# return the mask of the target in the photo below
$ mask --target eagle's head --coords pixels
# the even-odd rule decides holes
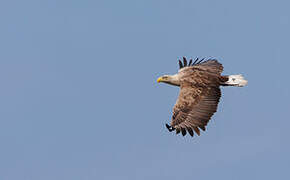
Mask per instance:
[[[178,74],[174,74],[176,75],[164,75],[158,78],[157,81],[159,83],[161,82],[177,86],[180,86],[179,77],[178,79]]]

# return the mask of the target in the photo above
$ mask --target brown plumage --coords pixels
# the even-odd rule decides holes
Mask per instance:
[[[192,137],[195,133],[200,136],[200,129],[204,131],[206,126],[213,114],[217,111],[217,107],[221,96],[220,86],[245,86],[247,81],[243,79],[241,75],[223,76],[221,74],[223,70],[223,66],[216,59],[211,59],[204,61],[204,59],[199,60],[198,57],[193,63],[192,59],[187,63],[186,57],[183,57],[183,63],[180,59],[179,62],[180,69],[178,73],[172,76],[168,75],[160,77],[157,81],[166,83],[177,86],[180,86],[180,92],[176,103],[173,109],[172,121],[170,125],[166,124],[167,129],[171,132],[175,130],[177,134],[181,132],[183,136],[188,132]]]

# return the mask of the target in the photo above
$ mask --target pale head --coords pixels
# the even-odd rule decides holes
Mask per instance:
[[[177,86],[181,85],[180,84],[178,76],[178,74],[174,74],[176,75],[164,75],[158,78],[157,81],[159,83],[161,82]]]

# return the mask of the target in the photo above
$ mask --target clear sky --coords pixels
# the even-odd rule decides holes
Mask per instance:
[[[268,1],[198,0],[193,1],[185,0],[125,0],[121,1],[99,0],[42,0],[1,0],[0,5],[0,143],[0,180],[133,180],[164,179],[169,180],[186,179],[210,180],[214,179],[233,180],[256,179],[270,180],[275,179],[289,179],[290,161],[289,128],[290,94],[289,76],[290,56],[290,2],[285,0]],[[178,68],[177,59],[183,56],[192,57],[216,57],[224,66],[224,74],[243,74],[249,81],[248,86],[243,88],[232,87],[222,88],[223,95],[218,110],[200,137],[184,137],[168,132],[164,125],[171,120],[171,111],[178,94],[178,88],[164,84],[157,84],[156,80],[159,75],[175,73]]]

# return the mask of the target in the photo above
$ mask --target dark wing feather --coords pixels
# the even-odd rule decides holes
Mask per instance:
[[[181,131],[184,136],[187,130],[192,137],[193,135],[193,130],[196,134],[200,135],[200,129],[205,130],[205,127],[212,116],[216,112],[221,93],[218,80],[219,76],[203,71],[195,70],[187,73],[185,73],[181,79],[181,88],[179,96],[177,102],[174,107],[171,125],[177,132]]]
[[[187,126],[187,130],[192,137],[194,134],[192,128],[188,127]]]
[[[186,134],[186,130],[184,128],[180,128],[183,136],[187,135]]]
[[[188,65],[189,66],[191,66],[193,60],[191,58]]]
[[[183,68],[183,65],[180,59],[179,62],[179,67],[180,69]]]
[[[187,65],[187,61],[185,57],[183,57],[183,66],[186,67]]]

